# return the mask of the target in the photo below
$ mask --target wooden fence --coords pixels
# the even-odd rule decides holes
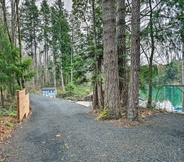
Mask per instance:
[[[24,90],[18,91],[17,92],[17,113],[18,119],[21,121],[25,116],[27,119],[30,109],[30,107],[29,94],[26,94],[25,88]]]

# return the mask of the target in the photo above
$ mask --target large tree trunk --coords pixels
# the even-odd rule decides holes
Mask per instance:
[[[19,7],[19,0],[15,0],[16,4],[16,13],[17,23],[18,37],[19,50],[20,58],[20,62],[21,64],[23,60],[22,55],[22,44],[21,40],[22,42],[21,37],[20,22]],[[25,82],[23,72],[23,71],[22,69],[21,76],[21,87],[24,88],[25,88]]]
[[[61,76],[61,82],[62,90],[65,91],[64,79],[63,74],[62,65],[61,68],[60,72]]]
[[[57,83],[56,78],[56,62],[54,56],[53,57],[53,62],[54,66],[53,64],[54,68],[53,66],[54,71],[53,69],[54,81],[54,87],[58,86],[55,84]]]
[[[45,55],[44,63],[45,63],[44,67],[44,71],[45,75],[44,74],[45,80],[45,85],[49,84],[48,83],[48,63],[47,59],[48,61],[47,57],[48,55],[46,49],[43,50],[45,50],[45,54],[44,57]]]
[[[102,94],[102,81],[101,77],[98,76],[101,74],[101,58],[99,56],[98,57],[96,52],[97,50],[97,39],[96,28],[96,24],[95,7],[95,0],[93,0],[92,3],[93,20],[93,25],[94,39],[95,55],[95,78],[97,78],[95,84],[94,89],[95,87],[93,95],[95,100],[97,100],[93,102],[97,104],[93,104],[93,109],[100,108],[98,109],[103,109],[103,99],[104,101]]]
[[[15,1],[13,0],[11,0],[11,39],[13,44],[16,45],[15,38],[15,32],[16,34],[15,29],[15,21],[16,17],[15,10]]]
[[[130,79],[130,84],[128,101],[127,114],[127,119],[130,120],[137,120],[138,118],[138,105],[139,87],[139,83],[140,65],[140,0],[135,0],[137,1],[132,1],[132,13],[131,24],[132,28],[131,47],[131,60]]]
[[[182,110],[184,113],[184,43],[183,41],[182,48]]]
[[[154,41],[153,28],[153,17],[152,4],[151,0],[149,0],[150,12],[150,29],[151,45],[151,54],[149,60],[149,90],[148,99],[147,108],[151,108],[152,106],[152,75],[153,71],[152,73],[153,65],[153,61],[154,49],[155,49],[154,45]]]
[[[117,13],[118,11],[117,18],[117,48],[118,56],[119,74],[119,78],[120,76],[119,82],[120,80],[119,86],[121,102],[123,106],[127,106],[128,94],[128,87],[127,70],[127,65],[126,48],[126,32],[125,15],[126,8],[125,5],[125,0],[117,0],[117,8],[118,6]]]
[[[35,65],[34,69],[36,72],[35,83],[38,83],[38,62],[37,59],[38,61],[37,56],[37,44],[36,39],[37,35],[36,37],[36,32],[34,28],[34,53],[35,59],[34,57],[35,61]]]
[[[98,81],[97,79],[97,84],[98,98],[98,104],[100,109],[103,109],[104,107],[104,99],[102,85],[102,79],[100,76]],[[97,67],[98,65],[97,69],[98,67],[97,74],[98,75],[102,74],[101,73],[101,60],[99,57],[97,61]]]
[[[97,91],[98,93],[97,87],[97,83],[94,83],[93,88],[93,109],[98,109],[98,94]]]
[[[117,48],[116,39],[116,17],[115,0],[104,0],[102,1],[103,21],[104,33],[103,37],[104,43],[104,77],[105,89],[104,87],[105,93],[104,102],[104,106],[108,111],[107,118],[119,118],[120,116],[120,104],[119,85],[118,62]]]
[[[94,12],[95,8],[94,10],[95,6],[95,2],[94,1],[96,0],[93,0],[92,3],[92,9],[93,15],[92,13],[93,17],[93,28],[94,36],[94,40],[95,54],[94,52],[95,66],[94,77],[95,79],[93,87],[93,109],[99,109],[99,105],[98,92],[98,86],[97,81],[98,83],[97,78],[98,72],[98,68],[97,63],[98,65],[96,50],[96,28],[95,24],[96,26],[95,21],[95,10]]]

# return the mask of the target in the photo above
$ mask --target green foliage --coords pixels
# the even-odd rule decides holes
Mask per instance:
[[[31,81],[31,80],[36,74],[36,72],[34,71],[30,71],[26,73],[25,72],[24,77],[25,81]]]
[[[92,81],[95,82],[99,80],[103,75],[103,74],[98,75],[98,74],[95,75],[96,64],[97,60],[102,64],[103,54],[103,43],[102,45],[103,39],[102,17],[102,11],[101,0],[97,1],[94,1],[94,14],[91,6],[93,2],[90,2],[86,0],[81,0],[77,1],[73,1],[73,20],[72,24],[74,27],[72,28],[75,35],[74,39],[73,40],[74,45],[75,57],[73,61],[74,76],[74,80],[76,84],[80,84],[89,81],[89,75],[87,76],[86,74],[93,74]],[[91,24],[90,26],[86,25],[85,30],[82,30],[83,26],[84,25],[79,22],[85,22],[85,24]],[[94,25],[96,30],[94,33]],[[94,17],[95,21],[92,21]]]
[[[28,59],[24,60],[21,66],[23,70],[26,69],[28,69],[32,64],[32,59]]]
[[[68,99],[75,101],[80,101],[84,100],[84,98],[92,92],[92,87],[89,85],[84,85],[86,84],[76,86],[72,83],[72,87],[73,88],[68,88],[72,90],[69,91],[67,87],[69,87],[67,86],[69,85],[65,86],[65,89],[68,91],[60,91],[58,87],[58,93],[57,97],[59,98],[63,98]],[[73,86],[74,85],[74,88]]]
[[[15,107],[14,106],[10,106],[8,109],[4,108],[1,108],[0,111],[0,117],[5,116],[16,117],[17,116],[17,112]]]
[[[68,20],[67,22],[68,16],[66,10],[64,9],[64,5],[62,1],[60,0],[56,0],[52,7],[50,8],[51,12],[51,26],[50,30],[51,36],[50,44],[52,48],[55,66],[56,66],[56,78],[60,79],[60,69],[62,69],[64,77],[65,78],[67,78],[71,71],[71,47],[71,41],[70,30]],[[68,83],[66,80],[66,84]]]
[[[161,84],[170,84],[181,83],[182,79],[182,62],[180,61],[173,61],[169,64],[160,66],[162,65],[159,65],[158,67],[158,71],[159,71],[158,75],[154,80],[154,82],[158,84],[158,83]]]
[[[66,91],[73,92],[74,91],[76,87],[73,83],[70,83],[65,86]]]
[[[147,89],[147,85],[149,84],[149,66],[147,65],[143,66],[141,66],[140,75],[140,83],[139,87],[142,92],[146,93]],[[158,75],[158,70],[156,65],[154,65],[152,69],[152,80],[154,80]]]
[[[33,50],[34,50],[35,47],[36,49],[37,39],[36,33],[39,31],[39,14],[38,9],[36,5],[36,1],[34,0],[25,0],[22,5],[21,9],[21,31],[22,39],[25,43],[27,52],[31,54],[29,55],[33,58],[35,54]]]
[[[174,27],[175,29],[174,31],[173,29],[173,34],[179,35],[180,40],[183,44],[184,42],[184,14],[183,15],[184,7],[184,1],[182,0],[163,0],[163,2],[167,7],[166,11],[164,12],[167,12],[167,16],[170,16],[169,22],[170,26]],[[176,38],[175,41],[176,43]]]
[[[14,126],[14,124],[8,121],[5,121],[4,125],[5,123],[5,125],[10,127],[13,128]]]
[[[117,115],[114,114],[116,113],[115,110],[109,110],[106,108],[104,108],[100,114],[97,119],[100,120],[108,120],[117,118]],[[121,111],[118,118],[121,117],[122,112]]]
[[[27,59],[25,60],[24,60],[22,64],[20,66],[24,75],[25,82],[26,81],[30,81],[36,74],[36,72],[32,70],[31,72],[29,69],[32,64],[32,59]]]
[[[3,39],[0,39],[0,77],[0,87],[3,91],[5,90],[10,91],[12,96],[15,94],[15,89],[16,85],[15,82],[17,78],[17,75],[21,73],[21,68],[19,65],[20,61],[19,54],[19,50],[15,47],[9,41],[8,36],[3,26],[0,23],[0,37]],[[3,98],[3,96],[0,97]]]
[[[166,76],[167,83],[180,82],[181,82],[182,75],[181,77],[182,72],[181,61],[180,62],[178,61],[172,61],[170,64],[166,65],[166,73],[165,78]]]
[[[105,108],[104,108],[100,115],[98,117],[99,120],[104,120],[108,118],[108,110]]]
[[[82,84],[84,85],[80,85],[79,87],[79,85],[75,87],[74,92],[74,94],[82,96],[84,96],[84,97],[92,92],[92,87],[91,87],[88,85]]]

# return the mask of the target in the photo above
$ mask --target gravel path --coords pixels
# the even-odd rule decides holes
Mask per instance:
[[[145,123],[133,128],[119,128],[107,123],[94,120],[93,116],[88,114],[89,108],[72,102],[35,95],[31,95],[32,114],[28,122],[26,122],[17,126],[13,134],[13,138],[8,139],[5,144],[0,144],[0,154],[3,154],[6,158],[6,162],[86,162],[163,162],[184,162],[184,115],[174,114],[163,114],[155,115],[147,119]]]

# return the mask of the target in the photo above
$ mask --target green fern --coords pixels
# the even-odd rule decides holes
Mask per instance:
[[[98,118],[99,120],[103,120],[107,119],[108,111],[105,107],[102,112],[99,116]]]

